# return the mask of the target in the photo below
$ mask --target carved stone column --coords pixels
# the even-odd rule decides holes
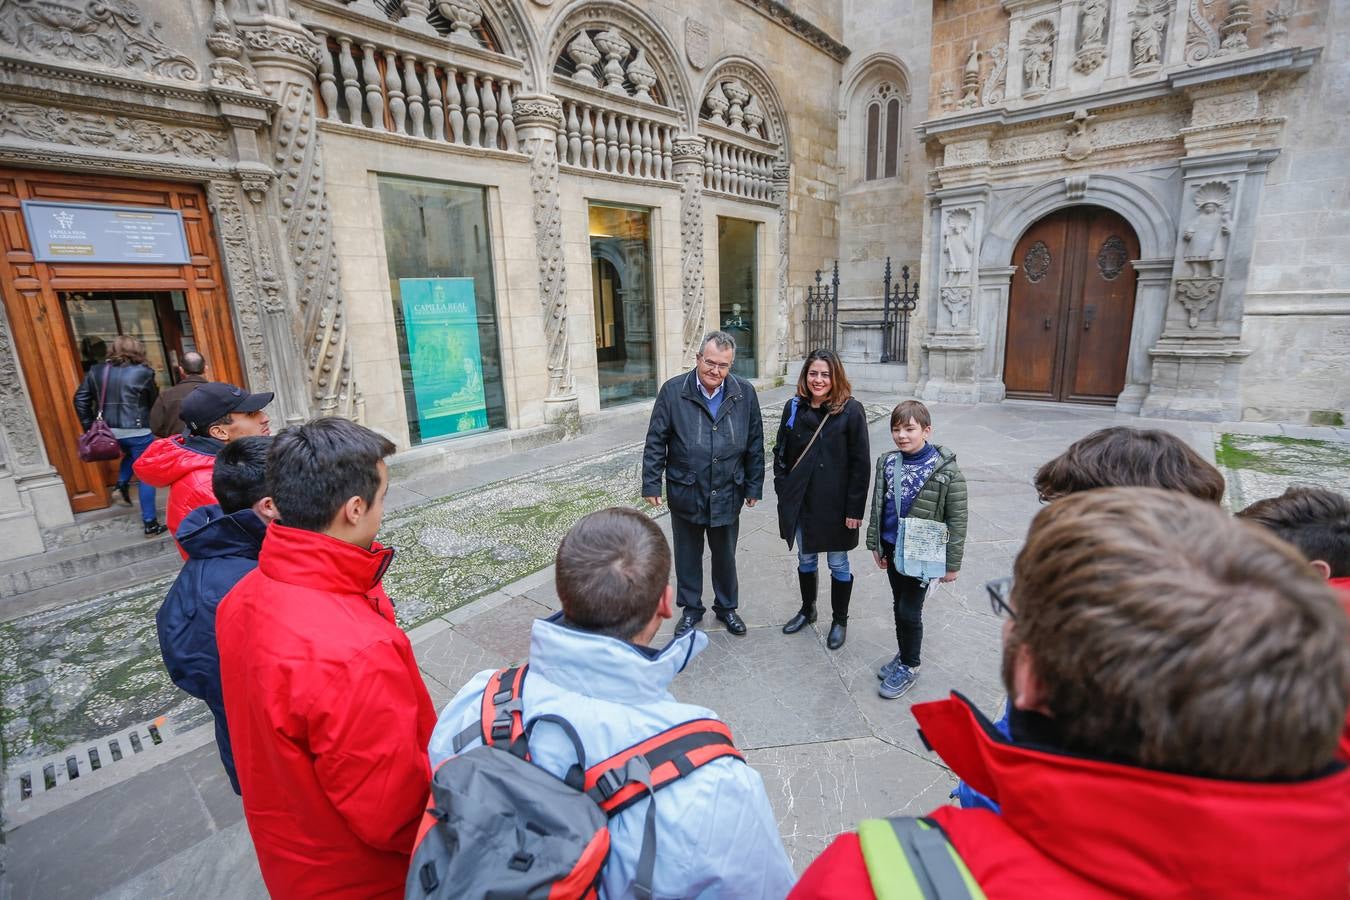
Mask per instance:
[[[539,269],[539,293],[547,346],[548,391],[545,399],[544,416],[546,422],[562,424],[569,432],[578,424],[579,414],[570,363],[568,316],[557,147],[557,135],[562,122],[561,103],[551,95],[521,94],[514,103],[516,133],[521,149],[530,158],[536,245]]]
[[[681,187],[681,212],[680,217],[681,251],[682,342],[681,368],[699,351],[698,343],[705,329],[704,223],[702,202],[704,138],[685,135],[675,139],[673,146],[673,176]]]
[[[315,81],[321,50],[313,35],[297,24],[279,16],[267,16],[256,22],[239,21],[239,30],[265,94],[278,105],[262,157],[277,175],[269,190],[246,190],[266,228],[259,233],[259,241],[276,249],[274,253],[257,257],[264,334],[273,360],[274,388],[278,393],[287,422],[313,415],[339,415],[360,420],[364,407],[352,377],[348,336],[331,222],[325,189],[321,140],[316,126]],[[275,234],[271,223],[280,222]]]
[[[983,186],[940,193],[934,235],[938,277],[929,279],[929,334],[922,346],[928,351],[928,380],[922,391],[923,399],[939,401],[976,402],[979,398],[980,363],[985,342],[977,326],[978,318],[975,308],[979,253],[982,244],[987,200]]]
[[[776,277],[776,343],[777,359],[775,373],[779,376],[786,376],[789,355],[791,298],[789,286],[790,208],[790,165],[774,165],[772,172],[773,199],[778,211],[778,229]]]

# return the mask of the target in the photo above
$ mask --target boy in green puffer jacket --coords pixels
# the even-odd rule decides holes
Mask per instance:
[[[891,700],[900,697],[912,687],[918,676],[922,635],[922,607],[932,579],[948,582],[956,581],[962,561],[968,519],[966,483],[952,451],[928,441],[932,431],[931,413],[923,403],[909,399],[897,405],[891,415],[891,433],[898,449],[881,455],[877,462],[866,543],[879,567],[886,570],[893,595],[898,654],[878,670],[880,696]],[[905,519],[919,519],[943,522],[947,529],[945,572],[940,562],[936,571],[904,571],[904,543]]]

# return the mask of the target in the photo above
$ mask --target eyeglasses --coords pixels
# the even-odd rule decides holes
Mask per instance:
[[[1013,578],[1005,577],[988,581],[985,586],[990,598],[992,611],[997,616],[1001,617],[1006,614],[1011,621],[1016,621],[1016,614],[1009,602]]]
[[[700,363],[707,369],[711,371],[721,372],[726,373],[733,365],[729,363],[715,363],[710,361],[704,360],[700,356]]]

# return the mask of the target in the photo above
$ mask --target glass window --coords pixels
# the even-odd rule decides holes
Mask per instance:
[[[894,98],[888,102],[886,109],[886,127],[884,139],[885,162],[884,171],[884,177],[894,177],[897,173],[898,142],[900,123],[900,101]]]
[[[878,136],[880,132],[880,104],[872,103],[867,107],[866,128],[866,157],[865,176],[866,180],[873,180],[877,178],[877,164]]]
[[[596,344],[600,405],[604,407],[654,397],[657,389],[654,347],[649,210],[594,204],[589,207],[589,220]]]
[[[903,111],[897,88],[891,82],[883,81],[874,88],[866,100],[862,164],[866,181],[895,177],[899,172],[901,142],[900,141]]]
[[[499,337],[486,211],[486,190],[480,187],[381,176],[379,190],[410,440],[412,444],[506,426]]]
[[[736,354],[732,372],[742,377],[753,378],[758,374],[756,354],[757,288],[757,223],[731,218],[718,218],[719,246],[719,316],[720,328],[736,340]]]

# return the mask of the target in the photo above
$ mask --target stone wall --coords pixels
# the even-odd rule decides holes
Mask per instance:
[[[927,112],[930,119],[960,107],[964,72],[974,44],[984,54],[1001,43],[1006,58],[1008,30],[1008,16],[1000,0],[968,0],[968,2],[945,2],[932,4],[932,51],[930,64]],[[981,57],[979,64],[986,74],[997,66],[997,59]]]

